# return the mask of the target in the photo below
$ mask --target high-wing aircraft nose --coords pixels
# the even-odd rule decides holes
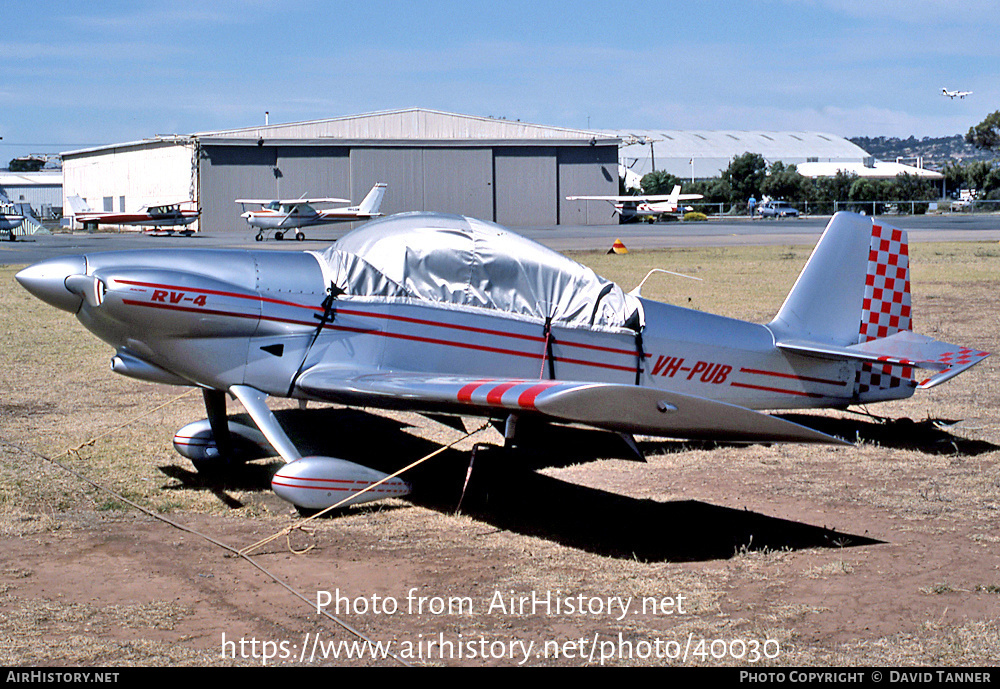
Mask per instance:
[[[75,313],[79,310],[83,300],[81,294],[70,291],[66,285],[66,278],[76,275],[86,275],[86,260],[84,256],[68,256],[48,259],[28,267],[17,273],[15,277],[22,287],[41,300],[60,309]]]

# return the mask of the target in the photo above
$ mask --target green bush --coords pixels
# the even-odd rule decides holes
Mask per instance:
[[[686,221],[707,221],[707,216],[702,213],[694,211],[684,213],[683,220]]]

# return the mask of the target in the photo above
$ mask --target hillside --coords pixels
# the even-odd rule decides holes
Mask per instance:
[[[905,139],[894,137],[852,137],[848,139],[880,160],[893,161],[898,157],[911,158],[919,156],[923,157],[925,167],[940,168],[950,161],[961,162],[971,162],[977,160],[990,160],[996,157],[994,153],[980,150],[966,143],[962,134],[948,137],[926,137],[919,139],[912,136]],[[912,164],[912,161],[900,161],[905,162]]]

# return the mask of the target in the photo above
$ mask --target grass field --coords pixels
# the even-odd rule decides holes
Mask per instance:
[[[509,457],[495,448],[479,453],[460,515],[455,513],[473,441],[499,443],[494,431],[464,442],[414,475],[414,497],[350,510],[294,538],[318,546],[305,555],[292,555],[282,539],[260,553],[260,560],[305,593],[337,587],[354,595],[405,598],[414,587],[429,596],[464,595],[477,603],[477,614],[350,615],[348,620],[373,638],[402,642],[442,635],[499,640],[704,641],[705,654],[686,658],[624,657],[620,643],[605,664],[876,665],[994,665],[1000,654],[1000,512],[1000,380],[995,356],[955,380],[906,400],[868,409],[886,420],[835,411],[821,413],[823,429],[857,441],[854,447],[732,446],[639,439],[649,462],[640,465],[605,434],[552,432],[535,450]],[[298,518],[267,489],[275,463],[262,460],[225,479],[203,479],[170,447],[173,431],[205,414],[199,394],[119,377],[108,370],[111,351],[71,317],[31,297],[12,280],[17,268],[2,268],[0,302],[4,357],[0,369],[0,627],[2,664],[69,665],[260,663],[255,659],[220,658],[220,635],[296,640],[307,630],[347,639],[287,592],[205,542],[145,516],[36,455],[54,458],[150,509],[242,547]],[[654,266],[703,278],[701,282],[656,274],[644,287],[643,296],[760,323],[771,319],[810,253],[801,246],[569,254],[630,290]],[[994,243],[911,244],[914,329],[936,338],[989,351],[1000,351],[1000,247]],[[301,413],[285,400],[271,402],[295,439],[347,458],[388,458],[399,465],[459,436],[459,432],[414,414],[387,414],[320,406]],[[684,598],[682,614],[524,614],[486,608],[495,595],[555,592],[591,597]],[[532,656],[528,665],[596,665],[569,646],[561,657]],[[735,653],[734,640],[772,642],[759,664]],[[513,659],[413,659],[416,664],[514,665]]]

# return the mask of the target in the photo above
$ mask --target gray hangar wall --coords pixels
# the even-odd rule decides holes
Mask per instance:
[[[247,230],[236,198],[342,197],[358,203],[377,181],[389,185],[381,211],[386,214],[417,210],[457,213],[513,226],[538,226],[560,224],[601,224],[613,221],[599,204],[565,201],[566,195],[615,195],[618,191],[616,146],[408,145],[274,145],[201,143],[200,149],[199,182],[203,229],[212,232],[235,232]]]

